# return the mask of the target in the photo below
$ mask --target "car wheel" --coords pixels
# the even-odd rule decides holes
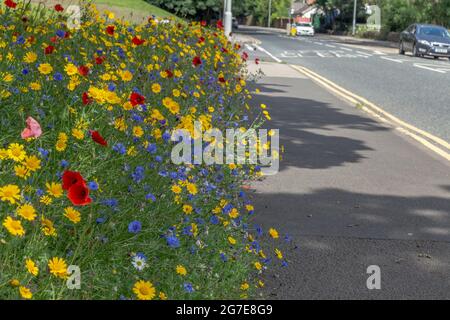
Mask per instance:
[[[414,43],[412,51],[412,55],[415,57],[419,57],[421,55],[417,52],[417,48],[415,44]]]
[[[399,45],[399,53],[400,55],[404,55],[405,53],[404,47],[403,45],[403,41],[401,41]]]

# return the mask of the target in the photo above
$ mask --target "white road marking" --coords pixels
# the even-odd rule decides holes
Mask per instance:
[[[282,60],[278,58],[269,52],[265,49],[258,45],[255,45],[256,48],[261,51],[265,53],[273,59],[279,63],[283,62],[282,61]]]
[[[358,53],[362,55],[371,56],[372,56],[372,54],[365,52],[359,51],[355,51]]]
[[[326,46],[332,48],[336,48],[336,46],[328,44],[326,44]]]
[[[376,50],[372,52],[377,55],[382,55],[383,56],[387,54],[380,51]]]
[[[445,74],[446,74],[446,69],[430,67],[429,65],[426,65],[418,63],[414,63],[413,66],[415,67],[424,69],[440,73]],[[450,66],[448,70],[449,72],[450,70]]]
[[[382,59],[387,60],[398,63],[403,63],[403,61],[401,60],[390,58],[382,56],[383,57],[379,57]]]
[[[246,43],[245,45],[248,50],[250,51],[254,51],[257,49],[255,47],[251,46],[250,45]]]
[[[314,44],[321,45],[325,45],[323,43],[314,41]]]
[[[339,47],[340,49],[348,51],[354,51],[352,49],[344,47]]]
[[[327,56],[319,51],[315,51],[315,52],[319,57],[326,58]]]

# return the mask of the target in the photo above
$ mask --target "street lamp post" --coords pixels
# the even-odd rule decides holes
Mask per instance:
[[[224,25],[225,36],[229,37],[231,32],[232,32],[232,0],[225,0]]]
[[[354,0],[354,7],[353,16],[353,20],[352,35],[355,36],[356,30],[356,22],[357,6],[357,0]]]
[[[269,0],[269,4],[268,17],[268,28],[270,28],[271,22],[271,12],[272,0]]]

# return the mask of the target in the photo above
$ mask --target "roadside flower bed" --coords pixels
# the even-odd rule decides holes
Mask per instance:
[[[241,186],[244,181],[259,174],[259,167],[243,165],[174,165],[171,160],[171,134],[174,129],[186,129],[193,133],[193,120],[201,121],[203,129],[249,127],[247,111],[249,95],[242,72],[244,62],[236,46],[227,41],[221,29],[203,27],[201,23],[159,23],[151,18],[144,24],[137,26],[114,18],[111,13],[100,14],[91,6],[84,11],[80,30],[68,30],[62,6],[56,6],[45,20],[39,18],[39,12],[29,9],[23,1],[5,0],[1,9],[0,27],[0,299],[194,299],[245,298],[264,285],[260,276],[270,259],[286,264],[280,250],[264,253],[259,242],[263,237],[279,239],[276,229],[262,230],[251,226],[248,221],[254,210]],[[73,275],[69,266],[76,266],[81,273],[79,289],[67,285]]]

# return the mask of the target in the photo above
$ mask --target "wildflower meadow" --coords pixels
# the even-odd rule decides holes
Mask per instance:
[[[250,222],[254,209],[242,184],[261,175],[258,165],[234,164],[174,164],[171,159],[173,129],[186,129],[194,135],[193,121],[201,121],[202,129],[251,128],[270,116],[264,109],[253,110],[250,106],[251,93],[246,87],[245,54],[224,36],[221,24],[207,27],[204,23],[172,20],[162,22],[152,17],[138,25],[116,18],[109,12],[98,12],[90,2],[83,5],[81,23],[75,28],[69,28],[65,7],[37,8],[26,1],[2,0],[0,18],[0,299],[226,299],[255,297],[264,285],[262,274],[269,263],[287,264],[280,249],[282,238],[274,228],[263,230]],[[265,241],[275,242],[267,252],[263,249]]]

